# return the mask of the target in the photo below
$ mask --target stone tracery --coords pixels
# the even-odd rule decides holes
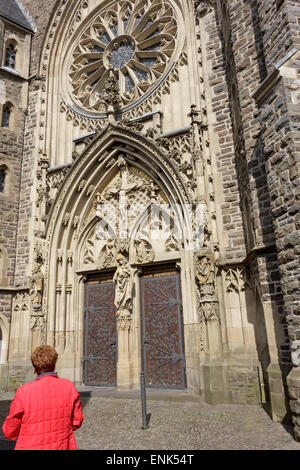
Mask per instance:
[[[112,2],[109,8],[99,14],[84,30],[72,54],[72,61],[69,71],[73,97],[78,104],[86,109],[102,113],[105,109],[103,101],[105,82],[109,75],[109,70],[112,69],[117,73],[119,86],[123,107],[137,100],[155,84],[169,69],[174,51],[178,32],[177,20],[173,7],[167,2],[160,0],[140,0],[136,2],[132,0],[122,0],[118,2]]]

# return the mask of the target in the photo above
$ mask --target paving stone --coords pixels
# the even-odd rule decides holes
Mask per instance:
[[[203,402],[199,396],[180,392],[147,391],[147,413],[151,415],[148,429],[142,429],[141,402],[139,392],[120,392],[108,390],[97,390],[89,392],[81,391],[81,399],[85,418],[81,428],[75,434],[79,450],[300,450],[300,443],[293,440],[292,433],[292,426],[273,422],[262,407],[255,405],[209,405]],[[13,394],[5,393],[0,396],[0,423],[1,427],[9,409]],[[1,430],[0,437],[0,450],[10,450],[14,449],[14,443],[5,439]]]

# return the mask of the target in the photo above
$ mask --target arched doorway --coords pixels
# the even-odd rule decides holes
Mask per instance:
[[[48,268],[45,272],[45,285],[44,312],[48,307],[47,330],[47,342],[54,344],[59,354],[60,367],[74,382],[89,385],[114,385],[126,389],[139,387],[142,354],[141,335],[145,312],[150,311],[148,306],[142,309],[142,299],[150,282],[147,269],[156,266],[172,265],[174,273],[170,277],[178,292],[176,303],[172,307],[176,319],[179,341],[168,363],[171,368],[178,362],[181,376],[180,382],[173,380],[171,372],[167,381],[148,381],[149,385],[185,388],[184,325],[185,311],[189,317],[188,321],[197,321],[195,309],[188,306],[194,302],[192,282],[193,254],[184,250],[185,233],[182,229],[182,220],[185,207],[189,201],[185,187],[169,165],[167,157],[151,142],[128,129],[125,136],[122,126],[114,126],[110,124],[106,131],[96,136],[93,142],[74,164],[59,191],[51,209],[47,229],[46,250],[49,254]],[[181,264],[181,272],[174,271]]]

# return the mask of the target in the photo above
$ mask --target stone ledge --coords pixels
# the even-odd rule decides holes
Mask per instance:
[[[216,263],[217,266],[221,268],[223,267],[241,265],[248,266],[251,259],[255,256],[276,251],[276,244],[264,245],[260,244],[262,245],[257,245],[252,248],[244,258],[239,258],[235,260],[229,260],[224,257],[220,257],[220,258]]]
[[[29,291],[29,286],[21,287],[14,287],[0,286],[0,292],[6,291],[9,292],[14,292],[25,291]]]
[[[292,48],[283,58],[274,65],[274,69],[263,81],[259,87],[250,94],[250,97],[255,99],[256,103],[257,102],[261,101],[266,95],[275,85],[281,78],[288,75],[290,78],[291,71],[286,67],[282,66],[298,52],[296,48]],[[295,69],[295,77],[291,77],[297,79],[297,72]]]

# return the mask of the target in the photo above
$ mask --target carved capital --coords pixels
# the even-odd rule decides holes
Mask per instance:
[[[120,330],[124,330],[129,331],[131,327],[131,319],[129,318],[118,318],[118,329]]]

